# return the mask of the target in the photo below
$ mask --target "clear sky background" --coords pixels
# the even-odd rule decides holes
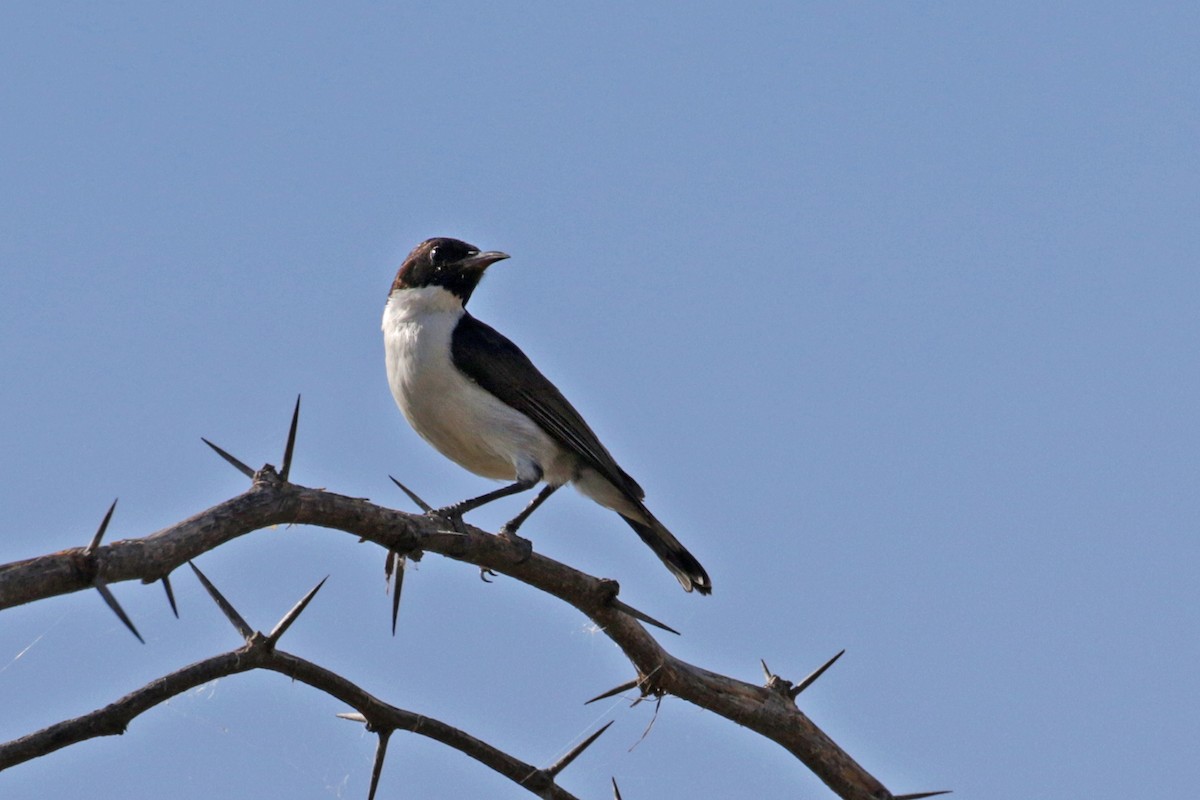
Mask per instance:
[[[514,256],[491,270],[470,307],[521,345],[572,400],[715,580],[712,598],[687,595],[619,519],[569,491],[556,496],[522,530],[541,552],[622,584],[624,597],[684,632],[664,641],[681,658],[745,680],[761,681],[759,659],[795,681],[843,647],[847,656],[800,699],[802,709],[895,793],[950,788],[961,798],[1192,796],[1200,776],[1200,545],[1197,538],[1200,249],[1200,7],[1192,3],[370,4],[4,4],[0,20],[0,562],[86,544],[113,497],[121,498],[109,538],[141,537],[241,492],[247,483],[199,442],[205,435],[253,465],[278,461],[293,399],[304,396],[295,481],[406,508],[388,473],[442,504],[492,488],[439,456],[408,429],[386,388],[379,318],[396,266],[420,239],[447,234]],[[408,575],[398,637],[389,636],[381,552],[342,533],[301,528],[261,531],[199,560],[252,624],[265,629],[325,574],[329,582],[283,646],[340,672],[393,704],[439,718],[542,765],[609,718],[617,724],[563,779],[576,795],[606,799],[615,774],[626,798],[830,796],[781,748],[671,697],[643,742],[654,705],[580,704],[632,676],[631,666],[578,613],[505,578],[486,586],[473,568],[429,555]],[[0,774],[3,797],[366,797],[374,738],[335,716],[342,704],[271,673],[225,679],[137,719],[124,737],[90,742]],[[0,615],[0,736],[5,740],[106,704],[158,675],[238,645],[238,637],[188,573],[177,572],[178,622],[155,585],[113,587],[148,641],[139,645],[93,592],[60,597]],[[381,797],[528,797],[457,753],[406,734],[394,738]],[[519,498],[470,516],[493,529],[524,504]]]

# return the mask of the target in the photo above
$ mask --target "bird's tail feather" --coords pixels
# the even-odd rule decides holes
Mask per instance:
[[[704,595],[710,594],[712,590],[711,580],[705,570],[690,552],[652,515],[645,511],[648,524],[622,515],[629,525],[663,562],[674,575],[687,592],[695,590]]]

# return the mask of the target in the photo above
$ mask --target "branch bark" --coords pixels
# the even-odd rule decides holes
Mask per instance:
[[[259,634],[243,647],[196,663],[162,677],[102,708],[85,715],[58,723],[0,746],[0,770],[46,755],[57,750],[92,738],[123,734],[133,719],[166,700],[214,680],[257,669],[274,671],[323,691],[355,708],[365,719],[369,729],[385,736],[394,730],[405,730],[425,736],[460,751],[540,797],[556,800],[578,800],[556,783],[549,772],[522,761],[444,722],[387,704],[343,677],[303,658],[275,649]]]
[[[92,587],[98,578],[110,584],[126,580],[157,581],[186,562],[237,537],[277,524],[305,524],[344,531],[398,553],[432,552],[502,573],[565,601],[587,615],[624,653],[635,667],[643,693],[671,694],[740,724],[783,746],[841,797],[856,800],[885,800],[894,796],[800,711],[785,688],[754,685],[709,671],[671,656],[615,599],[620,589],[615,582],[593,577],[537,553],[530,554],[506,539],[467,525],[465,533],[446,532],[440,519],[393,510],[359,499],[285,482],[269,465],[256,473],[252,487],[245,493],[144,538],[118,541],[85,554],[82,547],[0,566],[0,609]],[[108,733],[117,733],[115,723],[129,721],[114,712],[105,718]],[[140,703],[159,696],[150,691]]]

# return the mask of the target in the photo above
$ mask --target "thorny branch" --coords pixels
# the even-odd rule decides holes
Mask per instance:
[[[440,519],[390,509],[368,501],[289,483],[269,465],[255,473],[249,491],[146,537],[69,550],[0,566],[0,609],[101,585],[136,579],[147,583],[166,579],[179,565],[245,534],[279,524],[305,524],[343,531],[377,544],[390,553],[405,555],[431,552],[504,574],[563,600],[587,615],[627,656],[639,674],[635,683],[644,695],[674,695],[755,731],[791,752],[842,798],[881,800],[923,797],[932,795],[893,795],[800,711],[794,701],[798,690],[790,683],[768,673],[768,686],[758,686],[714,673],[671,656],[637,620],[655,622],[617,599],[618,584],[592,576],[467,524],[464,533],[446,531]],[[2,746],[6,749],[53,730],[73,742],[90,735],[120,733],[129,719],[170,696],[165,690],[178,685],[175,693],[213,678],[198,675],[231,674],[253,668],[274,669],[307,681],[296,669],[312,677],[321,668],[275,650],[273,646],[254,650],[256,659],[244,660],[233,670],[230,653],[180,670],[103,709]],[[383,714],[386,705],[329,672],[325,685],[314,684],[356,707],[376,730],[408,727]],[[0,760],[0,769],[24,759]],[[571,795],[536,792],[542,796],[566,798]],[[807,686],[828,664],[800,685]],[[513,774],[490,763],[493,768],[511,778]],[[396,708],[388,714],[408,714]]]
[[[358,710],[354,718],[366,722],[369,729],[385,737],[395,730],[407,730],[438,741],[462,752],[541,797],[557,800],[575,800],[574,796],[554,784],[555,768],[541,769],[521,761],[462,731],[430,717],[395,707],[380,700],[341,676],[302,658],[276,649],[272,636],[251,633],[243,647],[196,663],[159,678],[105,707],[77,718],[64,721],[0,746],[0,770],[27,761],[90,738],[122,734],[134,718],[166,700],[214,680],[257,669],[274,671],[323,691]],[[303,608],[301,604],[290,616],[293,620]]]

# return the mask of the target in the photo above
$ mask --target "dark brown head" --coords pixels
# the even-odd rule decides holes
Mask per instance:
[[[453,238],[439,237],[429,239],[418,245],[407,257],[398,271],[391,288],[392,294],[399,290],[440,286],[457,296],[465,305],[489,265],[509,257],[503,252],[493,251],[480,252],[475,246]]]

